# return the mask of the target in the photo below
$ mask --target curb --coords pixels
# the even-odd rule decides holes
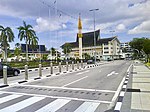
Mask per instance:
[[[127,89],[127,85],[129,80],[129,73],[127,73],[126,77],[121,90],[120,94],[119,94],[117,102],[115,106],[114,112],[120,112],[123,100],[125,93]]]

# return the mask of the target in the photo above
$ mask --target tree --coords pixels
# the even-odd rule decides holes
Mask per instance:
[[[133,55],[141,55],[142,53],[143,51],[147,56],[148,59],[150,56],[149,57],[150,53],[150,39],[146,38],[142,37],[144,38],[135,38],[130,42],[130,46],[134,49],[135,52],[136,50],[136,54]],[[143,56],[139,56],[141,57]],[[138,53],[140,54],[137,54]]]
[[[56,49],[52,47],[50,50],[52,56],[55,56],[56,53]]]
[[[83,57],[86,59],[91,59],[91,56],[89,54],[85,53],[84,52]]]
[[[143,45],[143,50],[144,52],[147,56],[147,60],[150,61],[149,58],[150,60],[150,39],[146,39]]]
[[[30,48],[32,49],[32,53],[34,49],[37,48],[38,42],[38,37],[34,36],[36,37],[32,37],[29,42],[30,46]],[[40,50],[40,49],[39,48],[39,50]]]
[[[131,47],[140,51],[143,49],[143,45],[146,39],[147,38],[142,37],[144,38],[134,38],[129,44]]]
[[[14,37],[15,39],[14,34],[11,28],[9,27],[4,28],[4,27],[0,25],[0,38],[1,46],[4,51],[4,61],[7,62],[7,50],[9,46],[9,43],[13,41],[14,41]]]
[[[24,38],[26,45],[26,61],[28,61],[28,45],[30,45],[30,41],[34,38],[36,37],[36,35],[35,31],[34,31],[32,26],[28,24],[28,26],[24,20],[23,22],[23,26],[21,26],[17,29],[19,30],[18,39],[19,37],[21,42]]]
[[[21,53],[21,47],[19,43],[16,43],[15,46],[14,54],[17,56],[17,62],[19,59],[19,57]]]
[[[66,43],[62,46],[60,47],[64,50],[62,51],[66,56],[72,51],[72,47],[70,43]]]

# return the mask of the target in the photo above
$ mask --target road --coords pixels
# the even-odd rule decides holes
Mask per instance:
[[[22,84],[20,84],[1,89],[0,94],[0,112],[9,112],[9,111],[13,112],[17,111],[18,112],[28,112],[28,111],[32,112],[36,111],[37,112],[89,112],[96,112],[113,111],[114,106],[122,86],[124,80],[123,80],[127,73],[127,71],[131,66],[131,62],[122,60],[120,61],[116,61],[104,64],[99,66],[88,68],[82,70],[64,74],[48,77],[41,80],[36,80]]]

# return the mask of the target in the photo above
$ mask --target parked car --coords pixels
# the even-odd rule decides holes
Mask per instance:
[[[112,59],[108,58],[107,61],[112,61]]]
[[[1,64],[0,62],[0,77],[3,77],[3,66],[7,66],[7,76],[16,76],[20,74],[20,70],[15,68],[13,68],[10,66],[5,64]]]
[[[87,64],[94,64],[94,60],[89,60],[88,59]]]

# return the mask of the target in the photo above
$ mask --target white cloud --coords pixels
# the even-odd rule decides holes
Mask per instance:
[[[120,24],[116,26],[116,30],[122,31],[126,30],[126,28],[124,24]]]
[[[49,15],[48,14],[48,7],[38,0],[0,0],[0,15],[4,15],[17,17],[18,18],[26,18],[28,19],[30,17],[35,20],[37,17],[36,21],[37,25],[35,27],[36,31],[40,32],[47,31],[52,31],[60,29],[60,27],[64,28],[68,28],[66,22],[71,21],[74,25],[74,27],[77,23],[77,20],[72,19],[69,15],[71,15],[74,17],[78,18],[78,14],[81,13],[81,15],[83,23],[83,28],[89,30],[93,29],[93,13],[88,11],[90,10],[88,9],[99,8],[99,11],[96,11],[95,15],[96,21],[96,29],[100,28],[103,32],[107,32],[110,33],[107,31],[110,27],[115,28],[117,28],[113,30],[118,30],[121,32],[125,30],[126,28],[131,27],[136,25],[134,24],[145,22],[143,21],[148,21],[150,18],[148,15],[150,15],[150,1],[148,0],[112,0],[111,2],[108,0],[83,0],[79,1],[73,0],[61,0],[57,1],[58,8],[63,11],[67,13],[67,14],[62,13],[58,11],[57,14],[62,16],[60,18],[63,20],[53,21],[55,15],[55,11],[52,7],[50,10],[51,15],[51,22],[47,19]],[[49,5],[54,7],[54,1],[44,0],[40,0],[43,1],[49,4]],[[130,7],[127,6],[130,4],[134,4],[134,6]],[[41,18],[38,17],[40,16]]]
[[[146,33],[150,33],[150,21],[145,21],[143,22],[139,25],[128,31],[128,34],[135,34]]]
[[[61,27],[59,23],[55,21],[51,22],[53,21],[51,21],[40,17],[36,19],[36,21],[37,25],[34,27],[35,31],[40,32],[50,31],[54,31],[60,29]]]

